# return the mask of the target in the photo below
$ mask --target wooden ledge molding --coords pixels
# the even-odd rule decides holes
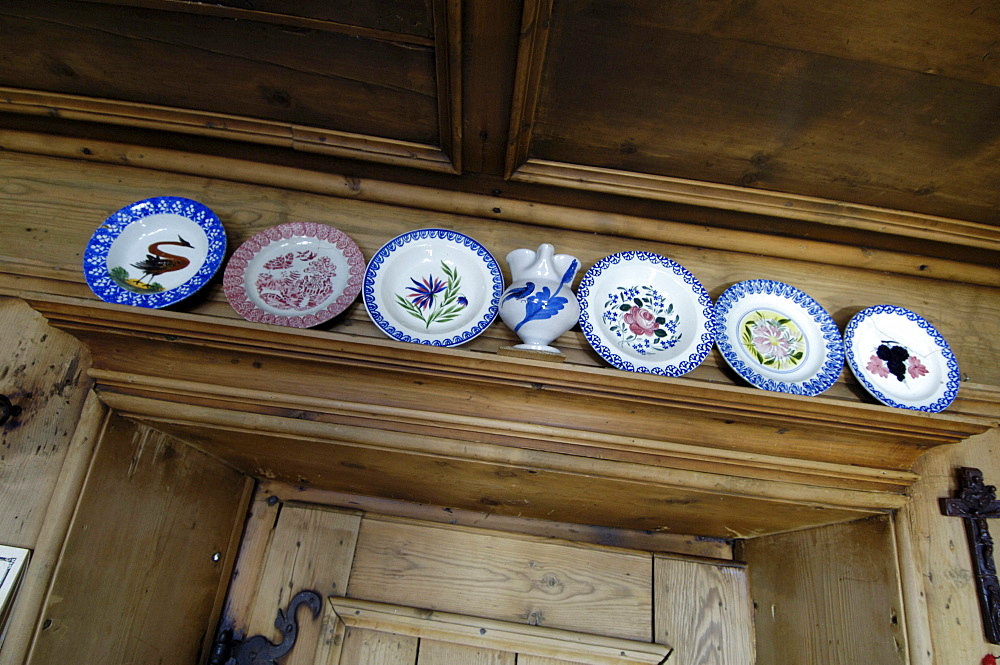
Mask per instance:
[[[637,529],[657,529],[725,538],[756,535],[859,518],[902,507],[907,489],[917,478],[910,469],[923,451],[986,431],[995,423],[981,418],[909,411],[828,398],[807,398],[679,378],[675,379],[567,364],[536,364],[524,359],[208,317],[53,297],[28,302],[55,326],[76,336],[91,348],[96,389],[110,407],[169,432],[225,460],[250,475],[316,488],[470,509],[491,506],[497,513]]]
[[[556,660],[582,665],[664,665],[673,649],[664,645],[480,618],[462,615],[331,596],[328,600],[327,622],[334,637],[323,642],[327,650],[317,662],[339,664],[348,628],[471,647],[477,649],[489,649]]]

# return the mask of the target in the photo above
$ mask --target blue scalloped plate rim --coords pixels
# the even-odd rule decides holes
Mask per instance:
[[[716,344],[725,360],[733,370],[752,385],[763,390],[808,396],[820,395],[834,385],[843,369],[845,358],[843,342],[840,332],[832,318],[812,297],[798,289],[782,282],[771,280],[754,279],[740,282],[729,287],[716,301]],[[743,297],[761,294],[786,299],[802,308],[819,330],[824,343],[824,362],[813,375],[802,381],[782,381],[766,377],[741,360],[735,351],[725,329],[728,315],[732,309]]]
[[[602,358],[616,368],[628,371],[671,377],[681,376],[694,370],[706,359],[714,344],[715,310],[709,294],[699,280],[689,271],[677,262],[658,254],[640,251],[626,251],[610,255],[595,263],[583,276],[577,290],[581,310],[580,327],[587,341]],[[623,261],[649,262],[668,269],[689,287],[691,297],[696,301],[704,320],[695,350],[677,362],[652,364],[634,363],[624,358],[605,344],[590,318],[588,309],[592,290],[596,280],[604,270]]]
[[[961,381],[961,376],[957,360],[946,340],[935,327],[915,312],[902,307],[884,304],[869,307],[854,315],[846,327],[844,334],[848,365],[855,377],[872,396],[884,405],[892,407],[934,413],[943,411],[956,399]],[[855,347],[855,339],[858,327],[869,318],[882,314],[888,314],[901,316],[918,325],[934,343],[945,362],[947,369],[943,395],[932,403],[925,405],[908,404],[891,398],[877,388],[861,369],[853,351]]]
[[[205,205],[191,199],[172,196],[163,196],[136,201],[116,211],[94,232],[85,250],[83,261],[83,269],[86,280],[92,291],[105,302],[157,309],[172,305],[192,295],[210,281],[222,264],[226,249],[226,232],[217,215]],[[107,258],[113,244],[129,225],[156,214],[175,214],[191,220],[203,230],[208,240],[206,257],[196,274],[179,286],[155,293],[136,293],[119,286],[109,275]]]
[[[458,346],[471,340],[485,331],[498,315],[500,298],[504,290],[503,276],[497,261],[483,245],[469,236],[452,230],[437,228],[426,228],[404,233],[392,239],[376,252],[367,266],[362,287],[362,296],[371,319],[387,336],[398,341],[444,347]],[[415,329],[403,330],[392,323],[384,312],[385,308],[381,306],[376,295],[376,284],[379,274],[392,254],[412,242],[427,239],[438,240],[454,244],[478,258],[484,265],[489,274],[493,293],[489,297],[489,304],[482,316],[456,334],[441,340],[422,335]]]

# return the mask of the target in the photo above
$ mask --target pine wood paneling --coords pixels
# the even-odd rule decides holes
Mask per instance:
[[[650,616],[652,563],[649,556],[521,537],[443,526],[425,526],[398,521],[366,518],[362,523],[348,591],[350,597],[503,620],[647,641],[651,634]]]
[[[434,48],[430,46],[395,42],[383,35],[379,38],[320,29],[321,23],[304,29],[269,23],[267,13],[248,13],[239,20],[218,16],[194,16],[175,11],[137,7],[124,9],[107,4],[57,1],[44,4],[12,0],[0,9],[5,35],[0,51],[0,85],[27,89],[277,121],[431,145],[439,144]],[[33,47],[43,39],[46,49]]]
[[[911,665],[936,665],[944,663],[979,662],[988,652],[1000,656],[1000,648],[988,642],[984,633],[965,525],[963,519],[942,514],[940,499],[955,497],[958,489],[957,468],[971,466],[983,470],[985,484],[997,486],[1000,478],[1000,431],[994,429],[963,444],[928,456],[917,465],[923,479],[913,487],[912,498],[906,507],[897,513],[895,529],[899,550],[900,569],[906,604],[906,622]],[[996,520],[989,520],[989,528],[995,541],[1000,533]]]
[[[996,121],[1000,91],[989,54],[1000,21],[994,8],[979,12],[977,3],[957,11],[952,3],[936,2],[914,14],[902,0],[863,7],[851,0],[816,8],[775,2],[674,4],[640,0],[626,4],[594,0],[581,3],[555,3],[528,156],[535,159],[797,194],[996,224],[996,160],[1000,150],[1000,126]]]
[[[746,568],[738,565],[698,562],[657,555],[654,560],[655,632],[656,641],[675,645],[670,665],[753,665],[756,661],[752,620],[753,613]]]
[[[433,642],[433,654],[456,653],[445,649],[446,644],[475,650],[466,652],[472,658],[482,657],[506,662],[508,658],[529,656],[595,665],[661,665],[672,651],[669,646],[584,633],[494,620],[396,605],[330,597],[329,605],[337,619],[335,646],[323,662],[336,665],[341,651],[336,645],[343,643],[345,629],[363,628],[386,633],[420,638],[419,651],[422,657],[429,655],[423,647]]]
[[[28,662],[40,664],[59,662],[90,662],[117,665],[139,662],[194,662],[204,647],[203,639],[212,629],[234,549],[233,534],[240,532],[248,488],[245,476],[167,436],[121,418],[112,418],[105,432],[84,487],[43,613],[41,626]]]
[[[86,374],[90,361],[89,353],[73,338],[47,326],[23,301],[0,297],[0,372],[0,392],[22,411],[0,427],[2,450],[0,457],[3,479],[3,490],[0,494],[0,544],[33,549],[43,528],[48,504],[56,484],[92,382]]]
[[[349,627],[346,631],[339,661],[328,663],[332,665],[414,665],[417,661],[418,638],[359,628]]]
[[[751,540],[743,543],[742,555],[749,568],[750,589],[755,605],[755,624],[758,659],[759,663],[809,663],[821,661],[833,665],[852,665],[863,662],[887,665],[908,663],[908,656],[902,614],[900,583],[892,521],[886,516],[858,522]]]
[[[294,595],[303,590],[314,590],[323,597],[344,594],[350,573],[360,516],[356,513],[285,504],[281,507],[269,539],[266,559],[262,567],[245,631],[246,635],[263,634],[276,643],[281,639],[274,626],[278,609],[286,608]],[[312,665],[322,632],[323,624],[312,618],[306,610],[301,612],[298,642],[302,642],[284,660],[289,665]]]
[[[506,652],[430,640],[421,640],[419,656],[417,660],[417,665],[516,665],[516,654],[512,652]]]

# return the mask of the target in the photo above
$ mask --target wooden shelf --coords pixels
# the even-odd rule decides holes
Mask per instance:
[[[910,471],[917,457],[931,447],[959,442],[996,424],[983,418],[909,411],[828,398],[808,398],[679,378],[675,379],[569,364],[539,364],[518,358],[170,312],[133,309],[84,300],[48,297],[29,301],[54,326],[75,335],[91,348],[96,389],[110,407],[179,437],[251,475],[316,488],[448,506],[570,522],[725,537],[747,537],[846,521],[899,508],[916,476]]]

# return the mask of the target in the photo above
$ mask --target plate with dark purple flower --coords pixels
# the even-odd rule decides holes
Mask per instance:
[[[957,396],[960,382],[960,374],[957,360],[944,338],[929,322],[910,310],[892,305],[877,305],[861,311],[851,319],[845,330],[848,366],[865,389],[880,402],[888,406],[928,412],[940,412],[949,406]]]
[[[362,291],[366,307],[373,322],[389,337],[401,341],[449,347],[465,343],[485,331],[498,315],[500,298],[504,290],[503,277],[498,263],[485,247],[466,235],[451,230],[431,228],[407,232],[391,240],[374,255],[366,270]]]
[[[585,338],[599,355],[612,365],[623,370],[667,376],[679,376],[690,372],[703,362],[711,350],[714,339],[714,310],[708,291],[688,270],[671,259],[650,252],[628,251],[607,256],[589,269],[582,278],[577,292],[581,310],[580,326]]]
[[[836,324],[823,307],[807,294],[787,284],[771,280],[748,280],[730,286],[715,303],[717,316],[716,343],[727,364],[753,386],[770,391],[811,396],[824,392],[835,383],[843,369],[844,361],[843,341]]]

